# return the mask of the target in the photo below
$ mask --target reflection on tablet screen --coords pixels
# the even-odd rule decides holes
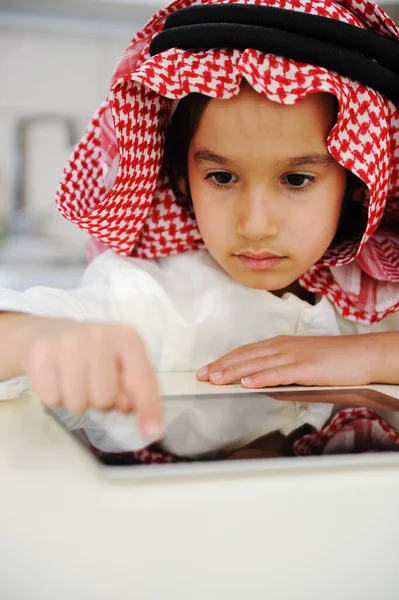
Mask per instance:
[[[270,400],[293,403],[316,403],[337,405],[333,415],[344,409],[357,407],[380,411],[399,412],[399,399],[384,393],[367,388],[332,389],[322,390],[302,390],[298,387],[285,391],[271,391],[263,390],[245,393],[172,395],[164,397],[165,407],[173,411],[173,407],[192,404],[202,408],[210,421],[214,418],[220,418],[239,407],[243,418],[265,402],[270,404]],[[292,451],[295,441],[303,436],[311,434],[317,430],[308,425],[304,425],[287,437],[274,430],[244,446],[238,446],[233,450],[222,450],[195,460],[211,460],[215,461],[240,458],[272,458],[295,455]],[[113,443],[110,434],[106,429],[102,430],[94,422],[90,423],[90,412],[85,414],[74,430],[69,432],[104,466],[131,466],[139,464],[133,452],[101,451],[90,443],[88,436],[90,430],[96,429],[101,438],[103,447],[111,447]],[[47,410],[68,431],[68,417],[71,413],[65,413],[64,418],[59,413]],[[399,443],[394,442],[391,447],[386,446],[385,450],[399,450]],[[153,451],[162,453],[162,446],[152,446]],[[375,451],[372,448],[364,451]]]

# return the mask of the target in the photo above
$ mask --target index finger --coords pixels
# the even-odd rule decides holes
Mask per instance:
[[[130,403],[136,410],[141,434],[146,439],[153,441],[163,438],[164,428],[163,403],[160,392],[157,378],[150,361],[143,343],[138,337],[135,344],[128,343],[119,354],[120,370],[120,379],[123,392]]]

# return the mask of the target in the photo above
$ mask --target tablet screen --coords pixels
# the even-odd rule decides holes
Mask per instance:
[[[333,415],[344,409],[356,407],[380,411],[394,412],[399,411],[399,399],[384,393],[367,388],[334,389],[301,391],[302,390],[293,388],[288,391],[274,391],[270,392],[263,390],[258,392],[223,394],[192,394],[164,397],[166,411],[177,403],[181,407],[186,402],[195,404],[203,408],[210,420],[214,414],[219,419],[232,408],[233,404],[241,406],[244,415],[246,410],[251,410],[251,405],[264,401],[270,403],[271,399],[284,402],[332,404],[336,406]],[[211,453],[198,459],[202,461],[234,459],[239,458],[270,458],[284,456],[293,456],[292,448],[299,437],[314,433],[315,429],[305,425],[292,435],[286,438],[277,432],[264,437],[262,444],[254,442],[242,448],[236,448],[234,452],[230,450]],[[67,425],[65,419],[60,418],[59,412],[47,411],[82,444],[98,462],[105,466],[131,466],[140,464],[134,452],[120,452],[99,450],[90,441],[90,425],[85,416],[84,427],[70,429]],[[112,447],[111,433],[105,428],[100,433],[103,448]],[[162,456],[162,446],[151,447],[156,456]],[[387,444],[386,450],[399,450],[399,445]],[[366,446],[363,451],[374,451]],[[217,405],[217,411],[212,409]]]

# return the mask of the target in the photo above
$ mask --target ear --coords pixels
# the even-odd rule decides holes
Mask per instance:
[[[184,177],[180,177],[177,181],[177,185],[179,190],[182,195],[182,196],[186,197],[188,194],[188,192],[186,182]]]

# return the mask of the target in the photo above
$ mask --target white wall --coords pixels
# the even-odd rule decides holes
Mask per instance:
[[[74,35],[70,32],[11,29],[0,29],[0,217],[3,228],[7,221],[13,199],[13,190],[15,161],[14,140],[16,122],[24,117],[57,113],[75,118],[81,135],[93,112],[105,98],[113,68],[130,40],[125,31],[122,36],[104,37]],[[54,202],[55,190],[63,167],[71,149],[66,142],[66,133],[62,125],[40,123],[30,128],[27,141],[27,200],[31,210],[45,214],[42,224],[45,230],[76,233],[75,227],[68,229],[68,223],[58,215]],[[137,25],[132,27],[132,38]]]

